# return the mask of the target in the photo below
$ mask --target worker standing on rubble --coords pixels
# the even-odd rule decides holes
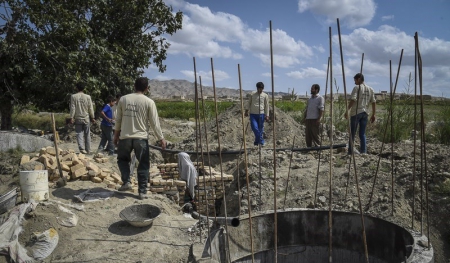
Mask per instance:
[[[120,171],[123,184],[118,190],[121,191],[127,191],[132,190],[130,175],[131,152],[134,151],[138,165],[137,170],[139,199],[147,199],[147,186],[150,166],[148,137],[150,126],[160,143],[162,150],[165,150],[166,144],[160,125],[156,106],[153,100],[149,98],[145,95],[148,91],[149,86],[147,77],[141,77],[136,80],[134,86],[136,92],[123,96],[118,103],[114,137],[114,144],[117,145],[117,163]]]
[[[363,74],[359,73],[354,76],[355,86],[352,91],[350,101],[348,105],[348,110],[345,114],[345,118],[348,119],[348,111],[350,111],[350,117],[351,135],[349,139],[348,154],[352,154],[352,144],[354,144],[354,139],[357,128],[359,124],[360,151],[355,150],[356,155],[357,153],[365,154],[367,153],[366,138],[365,133],[368,121],[368,107],[370,102],[372,105],[372,115],[369,122],[373,123],[375,120],[376,102],[373,89],[364,83],[364,78]]]
[[[269,121],[269,98],[268,94],[263,92],[264,85],[261,81],[256,84],[257,91],[253,92],[250,96],[247,104],[245,108],[245,114],[246,118],[250,114],[250,124],[255,136],[254,145],[256,146],[261,145],[259,146],[264,146],[264,140],[263,136],[264,128],[264,121]]]
[[[305,133],[305,139],[307,147],[312,147],[313,143],[315,147],[321,146],[320,135],[319,137],[320,131],[320,122],[323,115],[324,109],[324,99],[320,94],[319,96],[320,86],[317,84],[313,84],[311,87],[311,97],[308,99],[306,108],[304,113]]]
[[[75,127],[77,142],[80,152],[84,154],[90,154],[90,129],[89,116],[92,123],[95,123],[94,113],[92,101],[90,96],[84,93],[84,89],[85,87],[83,83],[79,82],[76,86],[77,93],[71,96],[70,105],[70,121]]]

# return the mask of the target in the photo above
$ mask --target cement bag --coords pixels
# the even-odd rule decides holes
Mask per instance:
[[[58,205],[58,209],[63,212],[66,216],[64,217],[56,217],[57,220],[59,224],[60,224],[67,227],[73,227],[77,225],[78,220],[78,216],[72,212],[68,209],[60,205]]]
[[[30,253],[34,259],[39,260],[45,259],[47,257],[51,254],[56,247],[58,243],[59,239],[59,236],[57,232],[54,228],[51,228],[43,232],[37,232],[33,233],[31,239],[34,243],[33,244],[30,248]]]

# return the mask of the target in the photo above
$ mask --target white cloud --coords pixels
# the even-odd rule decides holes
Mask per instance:
[[[374,0],[332,0],[334,1],[326,0],[298,0],[298,11],[301,13],[308,11],[316,15],[325,16],[326,18],[325,24],[336,23],[337,17],[346,27],[353,28],[369,24],[375,15],[376,5]]]
[[[203,7],[196,4],[192,4],[182,1],[172,0],[168,2],[182,9],[183,13],[183,28],[167,38],[171,45],[167,52],[170,54],[183,54],[201,58],[216,57],[214,58],[243,59],[243,52],[248,52],[261,59],[264,64],[268,63],[267,56],[270,56],[270,34],[269,29],[261,30],[248,28],[239,17],[231,14],[220,12],[213,13],[208,7]],[[299,63],[299,58],[309,58],[313,56],[313,49],[300,40],[296,40],[284,31],[279,29],[272,30],[273,42],[273,52],[280,56],[275,65],[282,67],[289,67]],[[242,52],[236,50],[240,46]]]
[[[390,15],[386,16],[382,16],[381,19],[383,21],[394,20],[394,15]]]
[[[286,73],[286,75],[292,78],[298,79],[313,78],[326,78],[326,70],[321,70],[316,68],[308,67],[297,71],[293,71]]]

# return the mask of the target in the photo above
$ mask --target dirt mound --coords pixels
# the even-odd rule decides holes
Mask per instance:
[[[201,143],[205,152],[208,145],[210,151],[214,151],[218,150],[218,134],[217,123],[219,127],[220,141],[222,150],[238,150],[243,148],[242,144],[243,138],[243,131],[245,131],[246,147],[253,147],[254,136],[250,126],[248,117],[244,117],[244,125],[242,122],[241,104],[236,104],[219,115],[216,122],[215,116],[212,120],[207,121],[205,134],[205,126],[201,122],[200,132],[197,137]],[[277,148],[291,148],[295,136],[295,147],[305,147],[304,139],[304,128],[289,115],[276,107],[274,115],[271,108],[271,120],[265,123],[264,129],[266,144],[271,147],[274,139],[273,132],[275,128],[275,142]],[[176,145],[176,148],[188,151],[195,151],[196,134],[194,130],[186,139]],[[275,122],[272,120],[275,115]]]

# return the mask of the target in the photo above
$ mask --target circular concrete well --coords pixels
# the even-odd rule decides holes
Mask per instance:
[[[309,209],[292,209],[284,211],[278,211],[277,216],[277,262],[294,263],[301,262],[316,263],[329,262],[329,233],[328,224],[329,212]],[[366,239],[370,263],[401,263],[405,262],[424,263],[433,262],[433,249],[424,247],[428,244],[427,238],[417,233],[405,229],[397,225],[381,219],[369,216],[364,216]],[[356,213],[332,211],[332,262],[358,263],[366,261],[362,230],[361,215]],[[239,227],[228,227],[228,241],[226,241],[223,228],[211,234],[211,242],[207,241],[202,257],[208,257],[218,262],[252,263],[252,251],[248,216],[240,219]],[[253,216],[252,217],[253,254],[254,262],[263,263],[275,262],[274,247],[274,215],[271,211]]]

